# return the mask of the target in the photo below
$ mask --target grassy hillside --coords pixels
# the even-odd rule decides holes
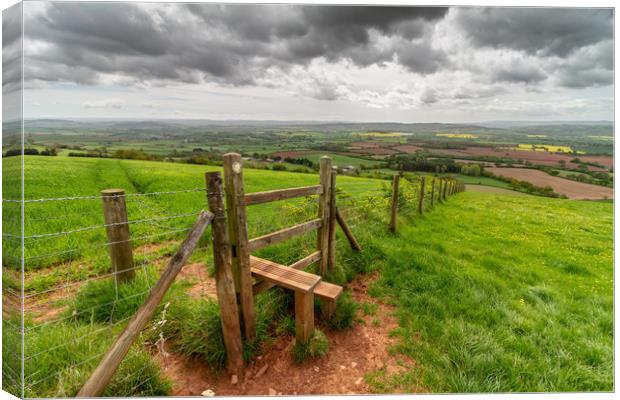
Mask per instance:
[[[464,192],[435,211],[402,226],[396,238],[375,242],[385,261],[380,267],[381,275],[372,292],[396,304],[400,327],[397,333],[403,340],[397,351],[412,357],[420,363],[420,368],[403,375],[387,377],[384,370],[367,377],[374,382],[377,391],[390,392],[397,387],[413,387],[419,383],[435,392],[586,391],[613,391],[613,204]]]
[[[375,392],[391,392],[422,387],[432,392],[595,391],[613,390],[613,234],[613,205],[609,203],[583,202],[525,196],[509,196],[486,193],[461,193],[419,217],[415,210],[414,192],[405,179],[401,184],[404,190],[398,234],[387,232],[386,181],[338,176],[339,204],[351,211],[346,214],[365,252],[354,254],[341,236],[338,242],[337,271],[325,280],[344,284],[359,272],[379,271],[371,293],[394,305],[400,326],[393,334],[402,339],[394,350],[418,361],[414,369],[392,375],[386,370],[370,371],[365,377]],[[99,190],[119,186],[134,194],[203,188],[203,173],[216,167],[120,160],[37,157],[26,157],[26,198],[91,195],[95,198],[26,204],[26,235],[66,231],[102,224]],[[57,353],[46,353],[46,359],[32,358],[27,372],[54,378],[33,387],[31,394],[53,396],[70,376],[70,395],[94,366],[94,360],[75,369],[65,366],[95,359],[113,337],[104,322],[78,321],[41,326],[28,333],[27,354],[59,346]],[[103,228],[59,236],[36,238],[27,243],[27,294],[108,271]],[[132,237],[146,236],[134,253],[140,263],[161,266],[161,256],[170,255],[186,229],[195,218],[192,214],[205,206],[204,191],[127,198],[130,221],[185,215],[131,225]],[[315,211],[306,199],[255,206],[248,210],[250,237],[302,221]],[[171,309],[169,316],[182,353],[195,355],[196,348],[205,353],[205,310],[181,299],[182,311]],[[246,192],[316,184],[318,175],[245,169]],[[308,236],[263,250],[257,255],[287,264],[311,252],[316,244],[313,236]],[[64,346],[67,337],[85,337],[95,331],[96,347],[83,340],[77,350]],[[263,302],[273,309],[263,308],[264,329],[276,319],[275,302]],[[15,216],[5,211],[2,224],[6,232],[15,232]],[[206,244],[191,259],[212,265]],[[138,297],[122,310],[126,318],[140,302]],[[94,292],[83,291],[82,301],[99,302]],[[135,363],[149,357],[140,346],[136,346]],[[156,395],[165,392],[163,386],[133,394]],[[13,159],[4,159],[4,173],[15,167]],[[4,187],[18,183],[5,173]],[[4,255],[12,248],[9,240],[3,240]],[[72,301],[64,295],[53,300],[63,304]],[[128,395],[134,392],[119,389],[110,393]],[[123,368],[140,369],[126,361]],[[62,371],[58,378],[49,371]],[[122,318],[114,331],[122,329]],[[67,248],[79,251],[62,254]],[[114,300],[114,286],[108,294]],[[180,283],[175,290],[184,290]]]

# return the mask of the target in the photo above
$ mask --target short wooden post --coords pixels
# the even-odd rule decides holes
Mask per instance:
[[[424,203],[425,187],[425,178],[423,175],[421,178],[420,187],[420,191],[418,208],[418,212],[419,214],[423,214]]]
[[[126,282],[134,278],[135,274],[135,270],[125,199],[125,191],[122,189],[108,189],[101,191],[104,215],[104,219],[106,226],[109,253],[111,261],[112,269],[116,282]]]
[[[447,192],[448,181],[446,180],[444,180],[444,185],[443,190],[442,197],[444,201],[446,200]]]
[[[314,295],[313,291],[305,293],[303,292],[295,291],[295,310],[296,332],[296,341],[304,343],[311,339],[314,331]]]
[[[250,266],[250,254],[248,246],[247,220],[244,200],[245,196],[243,181],[242,159],[239,153],[226,153],[223,158],[226,200],[230,242],[232,251],[232,257],[233,275],[235,279],[235,287],[240,301],[244,325],[245,336],[248,341],[253,342],[256,337],[256,328],[252,286],[253,282]]]
[[[352,248],[358,252],[362,250],[362,249],[358,242],[354,236],[348,225],[342,216],[337,207],[336,210],[336,218],[338,223],[345,234]]]
[[[319,270],[321,275],[324,275],[327,271],[329,255],[329,239],[330,211],[331,187],[332,159],[326,156],[320,157],[320,170],[319,174],[320,180],[320,184],[323,188],[322,193],[319,197],[318,218],[321,219],[321,225],[317,231],[318,241],[318,249],[321,253],[321,258],[319,264]]]
[[[435,189],[436,180],[433,176],[432,180],[431,189],[430,199],[431,207],[435,206],[434,205]]]
[[[213,214],[212,231],[213,253],[215,272],[216,289],[221,318],[223,337],[227,355],[227,370],[231,373],[240,376],[243,368],[242,347],[240,321],[232,269],[232,258],[225,213],[222,186],[221,172],[210,172],[205,175],[207,187],[207,195],[209,210]]]
[[[333,270],[335,265],[336,251],[336,175],[337,175],[336,171],[332,171],[330,178],[330,199],[329,206],[330,210],[329,217],[329,229],[328,266],[329,270]]]
[[[399,176],[394,174],[392,184],[392,196],[391,213],[390,224],[389,228],[392,233],[396,232],[397,222],[398,203],[399,181]]]

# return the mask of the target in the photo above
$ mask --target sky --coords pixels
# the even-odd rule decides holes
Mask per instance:
[[[173,118],[425,122],[467,122],[501,120],[613,120],[613,13],[612,9],[435,7],[260,5],[153,3],[59,3],[25,2],[24,7],[24,118]],[[12,64],[3,62],[3,94],[20,88]],[[3,38],[4,52],[16,48],[19,37]]]

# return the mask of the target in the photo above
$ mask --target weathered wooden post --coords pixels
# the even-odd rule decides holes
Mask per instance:
[[[122,189],[109,189],[101,191],[108,243],[109,253],[114,277],[117,283],[127,282],[135,277],[135,270],[125,199],[125,191]]]
[[[400,177],[394,174],[392,184],[392,194],[391,215],[389,228],[392,233],[396,232],[397,222],[398,203],[399,185],[399,181]]]
[[[436,180],[434,176],[432,179],[431,189],[431,193],[430,197],[431,207],[435,206],[434,205],[435,189]]]
[[[423,214],[424,203],[425,187],[425,178],[423,175],[421,178],[420,187],[420,191],[418,207],[418,212],[419,214]]]
[[[319,197],[318,218],[321,218],[321,225],[317,231],[318,243],[318,249],[321,253],[321,258],[319,264],[319,270],[321,275],[323,275],[327,272],[329,253],[329,239],[330,211],[331,187],[332,159],[326,156],[320,157],[320,172],[319,170],[320,184],[322,187],[322,192]]]
[[[256,328],[252,286],[253,282],[250,264],[250,254],[248,243],[247,220],[245,206],[245,195],[243,181],[242,159],[239,153],[228,153],[223,155],[224,178],[230,243],[232,252],[232,262],[235,287],[241,306],[245,336],[248,341],[254,341],[256,337]]]
[[[448,183],[449,183],[447,179],[445,180],[444,181],[442,197],[443,201],[445,201],[447,197],[447,191]]]
[[[328,266],[329,270],[333,270],[335,265],[336,249],[336,175],[337,175],[336,171],[332,171],[330,178],[330,200],[329,204],[330,208],[329,221],[329,247]]]
[[[227,370],[231,373],[241,375],[243,366],[241,332],[239,313],[232,269],[232,258],[225,213],[222,188],[222,181],[220,172],[205,173],[207,188],[207,198],[210,212],[213,214],[212,231],[213,255],[217,296],[220,309],[223,337],[227,355]]]

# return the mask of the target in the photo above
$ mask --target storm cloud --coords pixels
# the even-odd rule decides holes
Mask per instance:
[[[606,87],[613,84],[613,9],[359,6],[146,3],[28,2],[24,10],[24,86],[33,90],[67,84],[92,88],[121,86],[139,90],[177,85],[209,85],[221,88],[280,88],[295,96],[330,102],[341,100],[376,109],[389,107],[414,108],[492,98],[519,90],[529,93]],[[122,100],[110,102],[106,98],[81,101],[82,109],[125,109]],[[20,38],[9,33],[4,36],[3,47],[7,55]],[[4,89],[15,84],[11,66],[5,61]],[[382,76],[389,77],[394,82],[382,84]]]

